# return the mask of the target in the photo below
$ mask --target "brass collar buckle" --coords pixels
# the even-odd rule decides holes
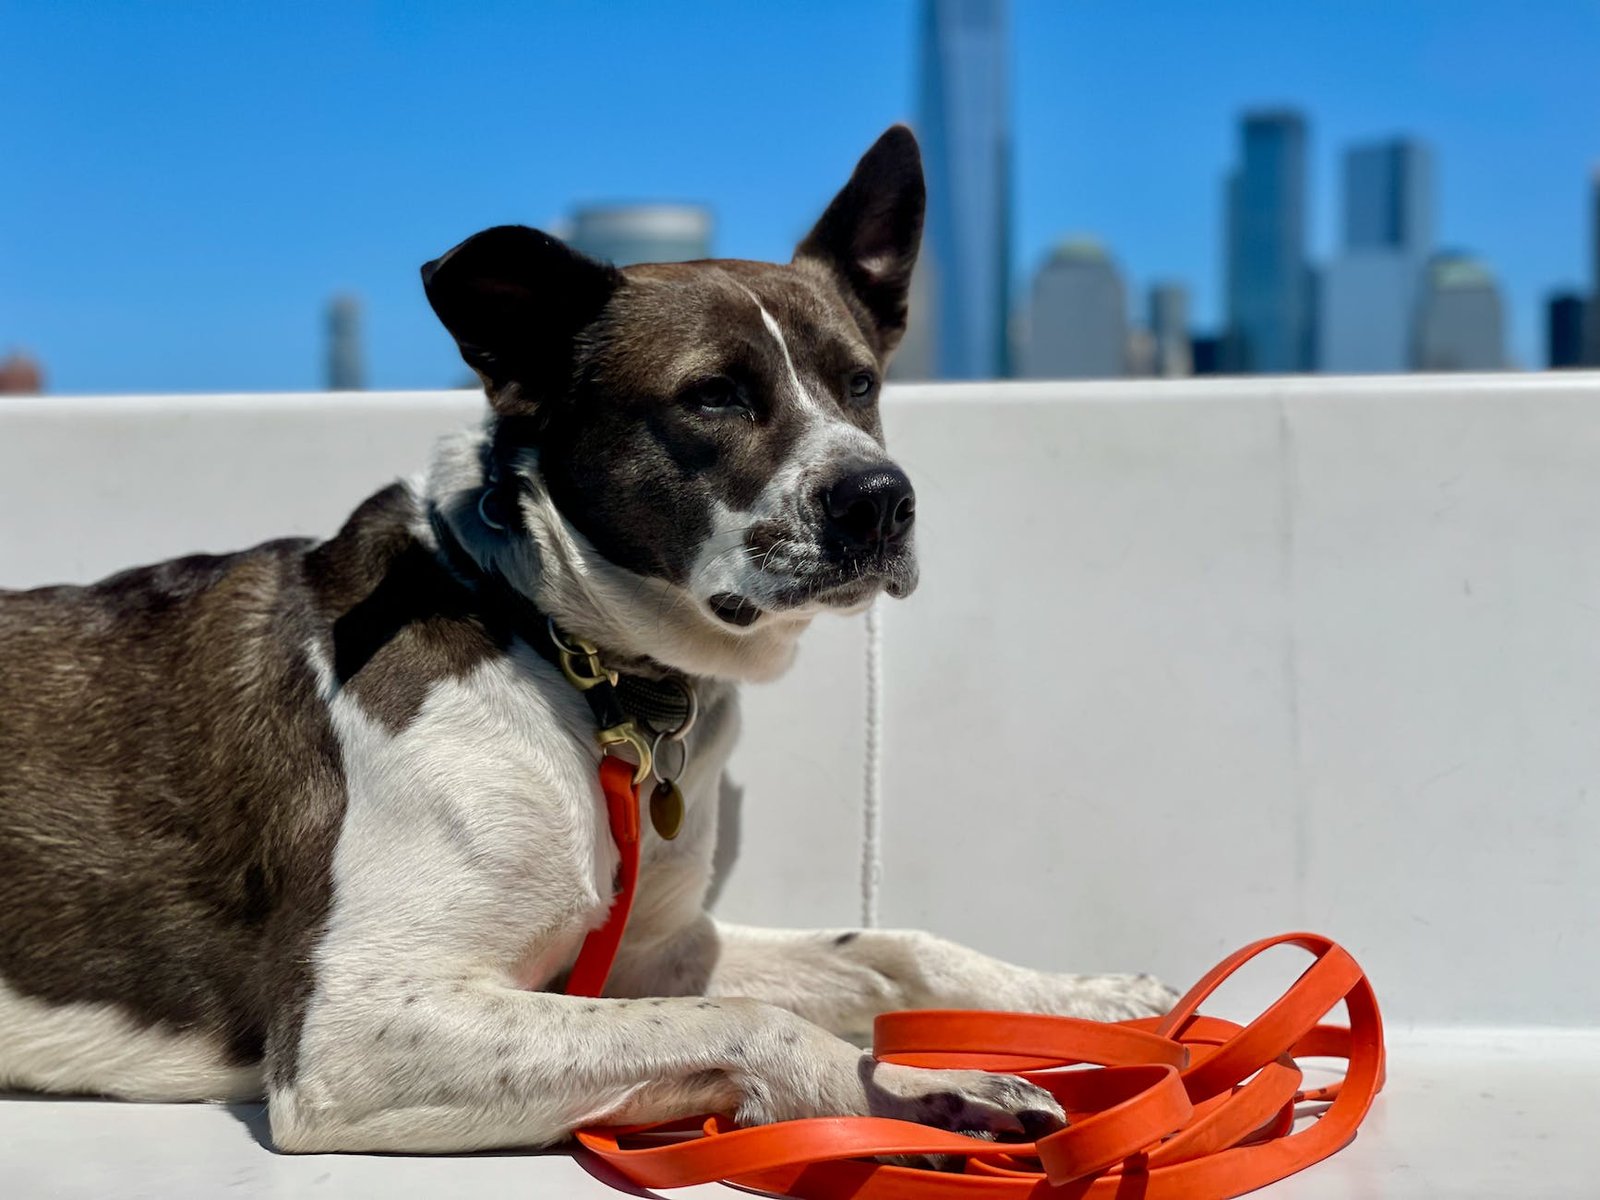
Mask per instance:
[[[603,682],[615,687],[619,680],[618,672],[605,668],[600,661],[598,648],[593,644],[578,638],[569,638],[558,631],[552,618],[548,618],[550,635],[558,651],[560,667],[570,683],[580,691],[586,691]]]
[[[547,617],[550,638],[557,650],[560,668],[569,682],[580,692],[588,692],[603,685],[614,690],[619,681],[619,673],[601,664],[598,648],[593,643],[562,633],[557,627],[553,617]],[[613,698],[596,705],[597,714],[605,704],[620,718],[597,730],[597,740],[604,753],[611,753],[615,749],[632,748],[639,760],[634,773],[634,786],[641,785],[652,773],[652,743],[631,717],[623,717]]]
[[[653,775],[653,762],[652,743],[638,727],[633,718],[629,717],[619,723],[597,731],[597,740],[603,752],[608,753],[624,747],[633,749],[639,761],[634,772],[633,782],[637,788]]]
[[[604,666],[595,644],[561,633],[552,617],[546,617],[548,632],[562,671],[568,681],[586,697],[599,723],[596,739],[604,755],[632,750],[636,760],[632,781],[636,790],[652,777],[657,781],[650,800],[651,821],[659,835],[668,840],[676,837],[683,822],[685,806],[678,782],[688,767],[688,746],[685,740],[699,713],[695,688],[683,679],[676,682],[685,694],[686,713],[676,729],[652,733],[648,725],[644,728],[623,708],[617,692],[621,674]],[[659,750],[664,740],[679,744],[679,767],[671,776],[662,774]]]

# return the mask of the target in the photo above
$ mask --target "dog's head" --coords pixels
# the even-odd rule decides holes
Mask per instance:
[[[903,596],[915,585],[913,486],[885,451],[878,404],[886,363],[906,327],[908,288],[923,225],[924,188],[918,147],[909,129],[896,126],[877,141],[786,265],[727,260],[612,267],[584,257],[543,232],[513,225],[480,232],[422,269],[429,301],[486,387],[495,416],[489,475],[508,471],[522,486],[523,523],[538,525],[537,506],[553,507],[585,562],[573,573],[589,580],[616,573],[603,604],[633,603],[637,613],[609,613],[600,636],[683,669],[749,676],[767,675],[787,664],[795,633],[819,611],[860,609],[881,591]],[[535,597],[564,608],[563,597]]]

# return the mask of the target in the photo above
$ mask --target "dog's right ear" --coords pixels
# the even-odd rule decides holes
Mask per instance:
[[[528,227],[507,225],[491,228],[472,236],[420,269],[430,306],[458,344],[462,357],[482,377],[491,405],[502,415],[532,415],[541,402],[564,395],[570,383],[575,339],[599,315],[622,279],[616,268],[584,256],[550,235]]]
[[[906,328],[910,284],[923,230],[926,195],[921,157],[916,138],[908,127],[898,124],[885,131],[861,159],[845,188],[839,193],[795,252],[795,259],[821,262],[864,308],[865,328],[881,358],[893,352]]]

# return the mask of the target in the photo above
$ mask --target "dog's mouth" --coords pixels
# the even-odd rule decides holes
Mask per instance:
[[[720,620],[732,626],[743,628],[754,624],[762,615],[762,609],[746,597],[730,592],[721,592],[712,596],[708,602],[711,611]]]
[[[705,602],[708,610],[720,622],[736,628],[748,628],[770,614],[801,610],[827,609],[847,612],[859,609],[880,593],[899,598],[908,595],[915,587],[918,577],[914,561],[909,555],[898,555],[869,564],[864,563],[810,570],[799,579],[791,578],[784,582],[764,579],[759,603],[747,595],[732,591],[716,592]]]

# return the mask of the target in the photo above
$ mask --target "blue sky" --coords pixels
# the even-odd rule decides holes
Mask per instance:
[[[44,359],[54,391],[311,389],[322,382],[321,310],[332,291],[353,290],[365,299],[370,384],[398,388],[453,385],[463,371],[421,297],[415,267],[476,228],[506,220],[548,225],[585,200],[647,198],[705,201],[716,208],[718,254],[781,259],[883,125],[914,116],[915,7],[911,0],[711,3],[258,3],[80,4],[8,0],[0,17],[0,351],[23,345]],[[1236,114],[1250,104],[1297,104],[1311,119],[1313,250],[1321,257],[1334,246],[1338,151],[1352,140],[1403,132],[1428,140],[1437,156],[1440,241],[1483,254],[1507,286],[1517,359],[1542,363],[1542,296],[1553,287],[1587,282],[1587,184],[1600,153],[1600,4],[1590,0],[1342,0],[1320,3],[1149,0],[1021,0],[1015,5],[1016,265],[1019,286],[1057,237],[1088,232],[1107,242],[1138,289],[1157,277],[1187,281],[1202,325],[1219,316],[1221,177],[1234,156]]]

